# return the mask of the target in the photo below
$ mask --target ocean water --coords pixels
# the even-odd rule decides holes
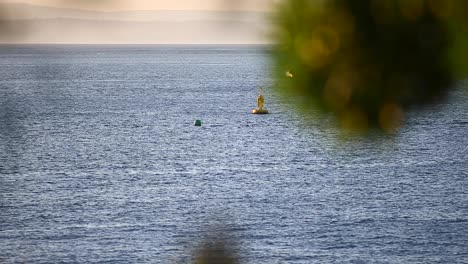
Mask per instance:
[[[0,46],[0,263],[188,263],[198,247],[211,236],[221,233],[230,238],[242,263],[468,263],[468,107],[467,82],[460,81],[450,100],[418,113],[410,113],[399,134],[392,136],[340,140],[338,131],[326,120],[308,120],[292,111],[289,104],[279,100],[271,86],[268,57],[263,47],[233,46],[31,46]],[[265,86],[266,105],[272,114],[259,116],[250,114],[260,84]],[[203,120],[201,128],[193,125],[195,119]]]

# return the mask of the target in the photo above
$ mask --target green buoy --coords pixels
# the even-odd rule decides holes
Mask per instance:
[[[197,119],[194,124],[196,125],[194,126],[201,126],[201,120]]]

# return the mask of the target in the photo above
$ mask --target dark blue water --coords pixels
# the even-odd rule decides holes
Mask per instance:
[[[273,82],[268,72],[268,56],[261,47],[73,46],[0,46],[0,263],[163,263],[186,262],[206,237],[220,229],[234,238],[242,261],[246,263],[468,263],[468,95],[462,91],[455,92],[449,102],[434,106],[426,112],[410,114],[405,125],[397,136],[358,138],[341,141],[337,130],[325,120],[307,122],[281,102],[268,86]],[[260,116],[250,115],[259,85],[266,85],[266,106],[273,114]],[[202,127],[192,126],[195,119],[202,119]],[[459,82],[458,88],[466,91],[467,82]]]

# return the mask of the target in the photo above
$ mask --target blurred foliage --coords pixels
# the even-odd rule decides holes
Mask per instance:
[[[274,26],[272,37],[275,44],[273,55],[278,78],[277,86],[288,96],[301,97],[305,108],[317,110],[322,114],[332,113],[341,127],[346,131],[364,132],[375,128],[392,134],[402,124],[405,111],[443,100],[454,86],[454,82],[468,73],[468,1],[459,0],[286,0],[276,5],[276,12],[272,18]]]
[[[240,263],[236,254],[237,251],[234,244],[232,239],[229,239],[222,235],[214,235],[214,238],[207,240],[200,249],[196,252],[194,264],[236,264]]]

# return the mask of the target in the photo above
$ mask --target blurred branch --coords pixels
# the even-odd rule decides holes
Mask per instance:
[[[299,0],[287,0],[278,5],[273,20],[274,27],[272,40],[276,45],[273,55],[277,71],[278,85],[286,96],[298,96],[303,99],[305,107],[319,110],[322,114],[333,114],[342,128],[347,131],[357,131],[364,132],[374,128],[390,133],[394,132],[403,122],[404,114],[408,109],[436,103],[444,100],[449,92],[453,90],[456,79],[465,76],[468,71],[467,48],[468,39],[467,18],[468,2],[461,0],[363,0],[357,1],[339,0],[321,1]]]

